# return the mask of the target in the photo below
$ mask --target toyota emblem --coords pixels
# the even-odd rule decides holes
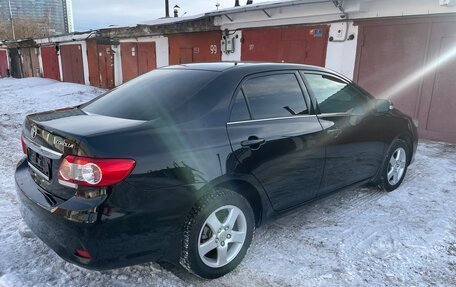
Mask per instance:
[[[37,126],[32,126],[30,133],[31,133],[31,137],[34,138],[36,137],[38,130],[37,131]]]

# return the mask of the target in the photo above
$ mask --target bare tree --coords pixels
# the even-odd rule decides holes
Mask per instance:
[[[14,27],[16,38],[17,39],[35,38],[48,36],[51,34],[50,27],[50,22],[48,17],[38,18],[34,18],[14,17]],[[8,20],[0,19],[0,39],[7,40],[12,40],[13,38],[11,24]]]

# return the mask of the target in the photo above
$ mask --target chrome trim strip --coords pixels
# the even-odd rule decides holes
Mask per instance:
[[[335,112],[333,113],[321,113],[316,116],[320,117],[335,116],[352,116],[354,115],[349,113],[343,112]]]
[[[231,122],[227,122],[227,125],[240,124],[245,123],[258,122],[276,120],[290,119],[299,118],[303,118],[316,117],[316,115],[301,115],[297,116],[293,116],[281,117],[270,118],[260,119],[248,120]]]
[[[29,167],[37,174],[42,177],[48,181],[50,180],[50,178],[44,174],[30,163],[31,162],[27,162]]]
[[[40,148],[42,151],[50,153],[55,155],[59,157],[59,158],[64,154],[59,152],[58,152],[42,146],[40,146]]]
[[[58,181],[61,185],[72,188],[77,189],[78,187],[78,185],[73,183],[67,182],[60,179],[58,179]]]
[[[34,150],[34,151],[43,155],[49,158],[54,159],[60,159],[63,155],[63,153],[58,152],[40,145],[35,143],[28,138],[24,136],[23,137],[24,141],[28,147],[29,147]]]

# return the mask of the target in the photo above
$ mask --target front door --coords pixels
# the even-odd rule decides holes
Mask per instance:
[[[318,117],[324,130],[319,142],[326,147],[326,160],[323,180],[318,194],[324,194],[360,181],[374,177],[382,161],[386,145],[383,139],[381,122],[373,112],[373,101],[359,89],[344,79],[329,74],[310,72],[303,73],[310,93],[316,100],[319,113]]]
[[[236,96],[233,106],[230,121],[227,125],[228,132],[233,151],[240,163],[245,168],[259,180],[265,189],[275,210],[283,210],[294,206],[313,198],[318,190],[324,166],[324,147],[320,146],[316,140],[322,129],[317,117],[309,113],[310,102],[307,96],[303,91],[303,83],[298,74],[293,71],[260,74],[253,76],[244,81]]]

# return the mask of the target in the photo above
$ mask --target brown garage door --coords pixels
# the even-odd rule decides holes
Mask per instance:
[[[111,89],[115,87],[114,76],[114,54],[111,48],[111,45],[104,45],[98,44],[98,58],[100,77],[100,87],[108,89]]]
[[[32,63],[30,55],[30,49],[28,48],[23,48],[21,49],[22,57],[22,65],[23,77],[25,78],[34,76],[33,75],[33,70]]]
[[[43,68],[43,76],[46,78],[54,79],[56,80],[60,80],[60,71],[57,52],[55,46],[48,46],[46,47],[42,47],[41,49],[41,53]]]
[[[0,50],[0,77],[6,77],[8,74],[8,69],[7,56],[7,52],[3,50]]]
[[[139,43],[137,44],[138,50],[138,67],[139,75],[143,74],[152,70],[156,68],[156,51],[155,42],[145,42],[143,43]]]
[[[60,47],[61,59],[62,63],[63,81],[66,82],[71,82],[75,83],[84,84],[84,75],[82,57],[82,48],[80,44],[73,44],[69,45],[61,45]]]
[[[122,78],[124,83],[134,78],[139,75],[138,64],[138,58],[137,43],[126,42],[120,44],[121,51],[122,71]]]
[[[126,42],[121,44],[122,70],[122,74],[123,82],[126,82],[142,74],[152,70],[156,68],[156,49],[155,42],[146,42],[140,43]]]
[[[418,114],[418,118],[421,125],[421,132],[423,136],[429,138],[456,142],[456,117],[455,113],[456,109],[456,22],[450,22],[432,23],[427,63],[428,66],[437,66],[430,73],[425,76],[421,95],[420,108]]]
[[[456,142],[456,118],[449,113],[456,108],[455,85],[454,72],[456,68],[454,59],[432,69],[432,63],[451,49],[455,49],[456,23],[453,19],[443,16],[439,17],[419,17],[399,20],[391,19],[359,22],[359,34],[356,65],[354,79],[363,87],[377,97],[390,98],[398,109],[419,120],[419,132],[422,137]]]
[[[169,35],[169,43],[170,55],[169,60],[170,64],[181,64],[193,62],[215,62],[221,60],[220,46],[221,36],[221,31],[212,31],[210,32],[204,32],[180,34]]]
[[[326,51],[328,36],[328,27],[326,26],[291,26],[264,28],[247,29],[242,31],[242,44],[241,59],[244,61],[257,61],[282,62],[308,64],[320,66],[325,66]]]
[[[107,89],[111,89],[115,87],[114,74],[114,54],[109,44],[101,44],[96,42],[96,40],[87,41],[87,51],[89,70],[89,80],[91,85]]]
[[[38,48],[31,47],[33,48],[23,48],[21,49],[22,55],[22,62],[23,76],[26,77],[38,77],[40,76],[40,72],[38,56]]]

